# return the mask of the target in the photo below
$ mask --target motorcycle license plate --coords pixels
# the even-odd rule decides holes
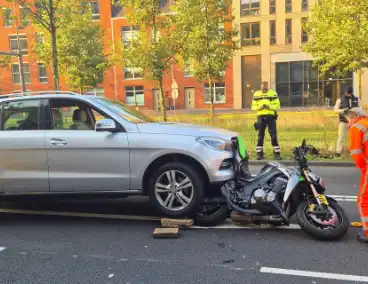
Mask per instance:
[[[321,194],[317,196],[319,197],[318,198],[322,204],[324,204],[328,206],[329,204],[325,196]]]

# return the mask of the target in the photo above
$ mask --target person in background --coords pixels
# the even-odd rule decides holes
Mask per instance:
[[[359,107],[355,107],[348,110],[346,114],[346,118],[348,122],[349,128],[348,132],[349,136],[350,146],[350,153],[357,167],[362,172],[360,183],[360,188],[357,199],[357,203],[360,217],[362,224],[362,231],[357,234],[357,240],[364,243],[368,243],[368,170],[367,165],[368,153],[368,141],[367,137],[368,129],[368,118],[366,114],[363,109]]]
[[[346,89],[344,94],[338,99],[337,99],[334,110],[339,114],[339,118],[338,135],[336,149],[336,156],[340,157],[342,156],[345,143],[346,137],[348,130],[348,122],[345,116],[348,110],[354,107],[359,107],[360,103],[359,98],[353,95],[353,89],[350,85]]]
[[[277,110],[280,109],[280,102],[278,96],[276,92],[268,88],[268,84],[265,80],[261,84],[261,90],[255,92],[253,98],[251,108],[253,111],[257,111],[257,120],[256,127],[258,131],[258,140],[256,148],[257,156],[257,160],[262,160],[264,157],[264,150],[263,148],[265,132],[266,128],[268,128],[274,152],[274,157],[277,161],[281,159],[280,151],[280,147],[278,143],[277,132],[277,126],[276,122],[277,118]]]

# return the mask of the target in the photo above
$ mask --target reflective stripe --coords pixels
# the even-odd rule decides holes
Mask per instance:
[[[367,128],[366,127],[359,123],[356,123],[351,126],[359,129],[365,133],[367,133]]]
[[[367,131],[364,135],[362,142],[363,140],[363,144],[368,141],[368,133]]]
[[[360,149],[354,149],[350,151],[351,156],[352,155],[357,154],[361,154],[362,152],[362,150]]]
[[[368,217],[361,217],[362,222],[368,222]]]

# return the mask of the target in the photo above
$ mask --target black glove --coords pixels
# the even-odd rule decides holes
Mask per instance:
[[[255,131],[258,131],[259,127],[259,125],[257,121],[256,123],[255,121],[254,126]]]

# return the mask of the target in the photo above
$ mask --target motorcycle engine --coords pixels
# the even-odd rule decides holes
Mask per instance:
[[[273,181],[269,187],[263,187],[259,188],[254,191],[251,199],[251,203],[256,204],[254,203],[272,202],[275,198],[277,194],[277,193],[286,188],[287,184],[287,179],[280,177],[278,177]]]

